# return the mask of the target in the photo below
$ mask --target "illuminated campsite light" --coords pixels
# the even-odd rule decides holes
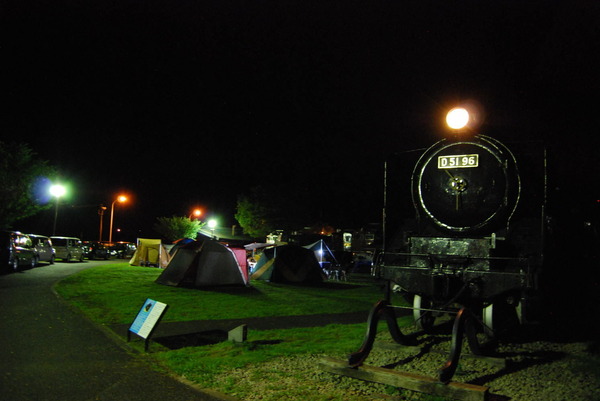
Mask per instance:
[[[56,228],[58,213],[59,198],[65,195],[66,193],[66,189],[63,185],[57,184],[53,184],[49,189],[50,195],[56,198],[55,211],[53,228],[52,235],[56,235]]]
[[[217,221],[214,219],[210,219],[207,223],[209,228],[210,228],[213,239],[216,239],[214,234],[216,226],[217,226]]]
[[[469,112],[465,109],[461,107],[457,107],[452,109],[447,113],[446,120],[447,125],[451,128],[456,130],[464,128],[469,122]]]
[[[112,242],[113,224],[114,209],[115,203],[119,202],[120,203],[126,202],[129,199],[124,195],[120,195],[112,202],[111,209],[110,217],[109,238],[109,242],[113,243]]]
[[[57,198],[59,198],[65,195],[66,193],[66,188],[63,186],[59,184],[55,184],[51,186],[49,190],[51,195]]]
[[[192,211],[192,212],[189,216],[190,220],[193,217],[197,219],[202,215],[202,210],[198,208],[197,208]]]

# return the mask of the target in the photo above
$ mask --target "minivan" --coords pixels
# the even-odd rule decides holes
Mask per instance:
[[[52,242],[53,246],[55,250],[55,255],[56,259],[60,259],[63,261],[69,261],[76,260],[82,262],[84,253],[82,242],[79,238],[74,237],[52,236],[50,238]]]
[[[35,267],[37,263],[37,258],[31,240],[28,235],[17,231],[0,231],[0,270],[17,271],[22,266]]]
[[[34,249],[36,252],[38,262],[47,262],[50,264],[54,264],[55,258],[55,250],[49,237],[41,235],[35,234],[28,234],[32,241]]]

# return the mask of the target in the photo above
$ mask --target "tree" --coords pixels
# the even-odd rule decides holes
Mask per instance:
[[[160,217],[154,226],[154,230],[167,240],[172,241],[183,238],[196,239],[198,233],[205,223],[197,220],[192,220],[186,217],[180,217],[174,216],[170,218],[164,217]]]
[[[47,161],[39,159],[27,144],[13,142],[7,143],[0,140],[0,229],[10,229],[14,223],[18,221],[34,215],[41,211],[50,207],[48,189],[50,180],[56,176],[56,170],[49,165]]]
[[[238,196],[237,207],[235,218],[243,229],[244,233],[253,237],[264,237],[275,229],[272,213],[265,201],[260,199],[255,195],[242,195]]]
[[[235,217],[246,234],[256,238],[263,237],[272,232],[278,229],[287,230],[303,227],[304,222],[309,220],[306,207],[306,193],[301,193],[291,192],[283,186],[258,186],[251,189],[248,194],[243,194],[238,196],[237,207]]]

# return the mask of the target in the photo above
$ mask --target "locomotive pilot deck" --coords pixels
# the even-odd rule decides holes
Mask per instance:
[[[496,246],[496,238],[409,237],[409,253],[392,252],[383,254],[378,265],[382,279],[393,281],[402,291],[426,296],[430,299],[444,299],[461,294],[456,298],[462,301],[466,298],[480,302],[485,300],[490,301],[495,297],[516,288],[529,288],[534,284],[529,260],[525,258],[495,256]]]

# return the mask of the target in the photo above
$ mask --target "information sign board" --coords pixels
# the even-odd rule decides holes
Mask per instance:
[[[129,340],[129,333],[133,333],[145,339],[147,348],[147,341],[158,323],[168,308],[168,305],[148,298],[140,309],[135,319],[129,329],[128,338]]]

